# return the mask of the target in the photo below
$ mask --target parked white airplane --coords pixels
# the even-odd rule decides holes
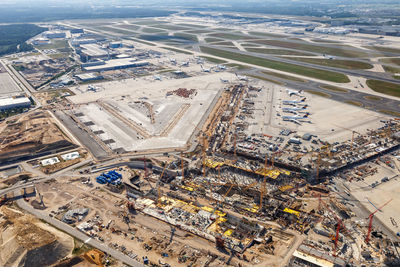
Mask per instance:
[[[183,62],[181,65],[181,66],[188,67],[189,65],[189,61],[185,61],[187,62]]]
[[[201,68],[203,72],[207,72],[210,73],[211,71],[211,69],[209,68],[204,68],[202,64],[201,67]]]
[[[284,116],[282,117],[284,121],[288,121],[293,122],[297,124],[301,125],[301,120],[302,120],[308,117],[309,113],[307,113],[303,116]]]
[[[247,76],[243,76],[239,75],[236,73],[235,74],[239,80],[244,81],[249,81],[249,78]]]
[[[282,103],[284,105],[294,105],[302,103],[306,100],[306,97],[305,97],[300,100],[283,100]]]
[[[289,95],[290,97],[294,95],[301,96],[300,94],[304,91],[303,90],[299,90],[299,91],[294,90],[286,89],[286,91]]]
[[[221,70],[225,70],[226,68],[226,66],[224,65],[217,65],[217,68]]]
[[[285,112],[293,112],[291,113],[298,111],[305,110],[308,106],[309,105],[305,105],[301,107],[287,108],[282,108],[282,111]]]

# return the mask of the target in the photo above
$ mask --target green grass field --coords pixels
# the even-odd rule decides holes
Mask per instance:
[[[186,51],[178,49],[167,47],[161,47],[161,48],[172,51],[185,54],[192,55],[193,53]]]
[[[377,92],[393,96],[400,97],[400,84],[396,84],[378,80],[374,80],[370,79],[371,80],[367,80],[366,83],[371,89]]]
[[[400,58],[384,58],[379,60],[381,62],[397,65],[400,66]]]
[[[344,48],[338,48],[319,45],[315,45],[307,43],[294,42],[290,42],[277,40],[256,40],[255,43],[274,46],[278,47],[289,48],[298,50],[318,53],[344,57],[355,58],[370,57],[370,54],[360,50],[351,50],[345,48],[347,47],[341,46]]]
[[[277,37],[275,38],[287,37],[286,35],[278,34],[269,33],[259,32],[255,32],[253,31],[248,33],[251,35],[253,35],[267,37]]]
[[[142,32],[147,33],[154,33],[167,34],[167,32],[165,30],[156,28],[148,27],[143,27],[142,30]]]
[[[113,33],[115,33],[123,35],[134,35],[135,33],[135,32],[122,29],[109,27],[110,26],[101,26],[97,27],[93,27],[93,28],[101,31],[105,31]]]
[[[313,58],[292,57],[291,56],[290,60],[294,60],[298,61],[303,62],[319,65],[333,67],[345,69],[370,69],[374,67],[370,64],[364,62],[349,60],[324,59],[314,58]]]
[[[309,68],[298,65],[280,62],[256,57],[217,49],[205,47],[201,46],[201,51],[212,55],[230,59],[256,65],[263,67],[274,69],[301,75],[314,78],[340,83],[346,83],[350,81],[346,75],[339,73],[311,68]]]
[[[271,72],[267,71],[263,71],[262,73],[273,76],[284,79],[298,82],[307,82],[306,80],[291,76],[279,73]]]
[[[144,20],[142,21],[131,22],[132,24],[143,25],[159,25],[161,23],[165,23],[161,21],[149,20]]]
[[[250,43],[242,43],[242,45],[241,43],[242,47],[247,48],[255,48],[266,49],[259,46],[261,45]]]
[[[219,38],[233,40],[242,40],[251,39],[255,39],[254,37],[238,35],[229,33],[215,33],[213,34],[209,34],[209,36]]]
[[[395,73],[400,73],[400,67],[398,68],[390,66],[384,65],[382,65],[382,66],[386,72]]]
[[[314,55],[309,53],[297,51],[296,50],[278,49],[259,48],[254,48],[246,47],[245,49],[250,52],[260,53],[264,54],[283,55],[290,55],[307,56]]]
[[[339,43],[341,42],[331,40],[319,39],[311,39],[311,41],[319,43],[332,43],[337,44],[335,43]]]
[[[379,110],[379,112],[393,116],[400,117],[400,113],[398,112],[387,110]]]
[[[356,106],[361,107],[363,107],[363,104],[361,102],[348,100],[346,101],[345,102],[345,103]]]
[[[118,25],[118,27],[126,29],[135,31],[139,29],[140,27],[141,26],[133,25]]]
[[[188,40],[195,42],[198,42],[198,39],[196,35],[184,33],[174,33],[174,36],[182,38]]]
[[[205,42],[210,43],[216,42],[220,42],[225,41],[223,39],[215,38],[204,38]]]
[[[213,31],[199,29],[197,30],[192,30],[184,31],[185,33],[200,34],[206,33],[210,33]]]
[[[48,44],[35,46],[39,49],[41,50],[50,49],[55,49],[59,50],[60,49],[64,49],[69,48],[69,46],[68,41],[64,40],[50,40],[52,41]]]
[[[261,76],[255,75],[247,75],[250,77],[262,80],[276,84],[281,85],[285,85],[285,83],[271,79]]]
[[[378,101],[382,100],[382,98],[378,96],[370,95],[364,96],[364,98],[368,100]]]
[[[176,25],[188,27],[194,28],[198,28],[202,29],[203,28],[207,28],[207,26],[199,25],[191,24],[183,23],[179,23],[181,24],[176,24]]]
[[[386,52],[400,54],[400,49],[398,49],[390,47],[373,46],[368,46],[364,47],[372,50],[383,52]]]
[[[200,57],[212,63],[219,64],[226,63],[226,61],[218,59],[213,57],[202,56]]]
[[[137,42],[151,46],[156,46],[156,45],[142,40],[134,38],[128,38],[130,39],[136,42]]]
[[[213,45],[224,46],[234,46],[234,44],[232,42],[228,41],[220,41],[222,42],[217,42],[213,43]]]
[[[178,30],[176,31],[182,30],[186,30],[189,28],[180,26],[169,24],[163,24],[161,25],[153,25],[153,27],[164,29],[171,30]]]

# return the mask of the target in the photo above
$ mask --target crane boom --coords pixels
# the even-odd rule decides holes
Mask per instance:
[[[382,206],[378,208],[373,212],[369,215],[367,219],[369,219],[369,223],[367,235],[365,239],[365,241],[368,245],[370,239],[370,235],[372,230],[372,223],[374,215],[384,207],[392,201],[392,199],[389,200],[382,205]]]

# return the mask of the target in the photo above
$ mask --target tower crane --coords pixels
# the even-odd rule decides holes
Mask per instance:
[[[388,203],[392,201],[392,199],[389,200],[382,205],[382,206],[378,208],[368,216],[369,222],[368,230],[367,235],[365,239],[365,241],[368,245],[370,238],[370,234],[372,230],[372,224],[373,218],[376,212],[380,211],[383,207],[385,207]]]

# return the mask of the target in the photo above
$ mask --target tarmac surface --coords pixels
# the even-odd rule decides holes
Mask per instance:
[[[264,77],[268,79],[276,80],[286,84],[286,87],[295,89],[300,90],[311,90],[331,95],[330,99],[341,102],[351,101],[363,103],[363,108],[379,112],[383,110],[391,111],[395,112],[399,112],[400,106],[400,101],[395,99],[387,98],[380,96],[381,100],[370,100],[364,97],[371,97],[375,96],[375,95],[354,90],[349,90],[349,92],[339,92],[326,89],[319,87],[324,84],[313,81],[301,82],[297,82],[279,78],[275,76],[265,74],[255,68],[254,70],[246,71],[241,72],[242,74],[253,75]]]

